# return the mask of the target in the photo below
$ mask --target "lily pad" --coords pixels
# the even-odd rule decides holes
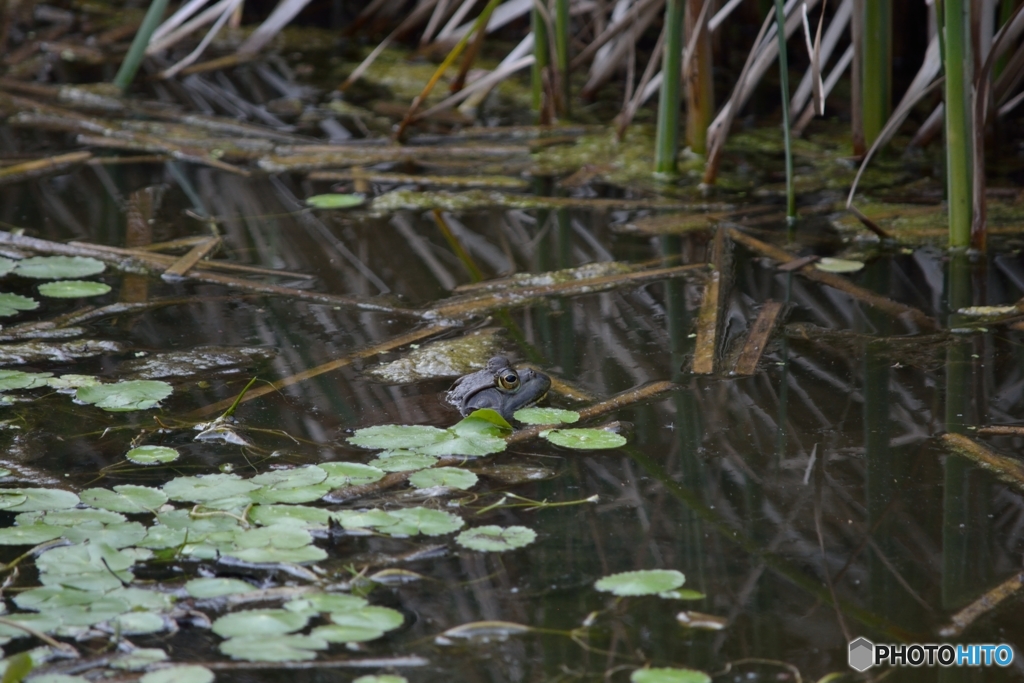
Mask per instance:
[[[685,577],[681,572],[674,570],[641,570],[621,573],[602,578],[595,583],[595,588],[600,591],[609,592],[619,596],[628,596],[651,595],[680,588],[685,581]]]
[[[630,677],[631,683],[711,683],[711,677],[707,674],[698,670],[674,668],[652,668],[635,670]]]
[[[217,473],[217,474],[202,475],[176,478],[164,484],[163,491],[173,500],[203,503],[246,494],[256,489],[258,485],[248,480],[243,480],[238,475]]]
[[[35,545],[61,537],[66,527],[41,524],[32,524],[34,525],[0,528],[0,545]]]
[[[541,408],[533,407],[519,410],[514,415],[515,419],[525,424],[536,425],[558,424],[565,423],[574,423],[578,421],[580,417],[579,412],[553,408]]]
[[[215,678],[214,673],[206,667],[198,665],[179,665],[153,671],[141,676],[140,683],[212,683]]]
[[[433,444],[453,439],[455,435],[448,431],[425,425],[379,425],[362,429],[356,430],[353,436],[347,439],[349,443],[361,447],[371,449],[417,449]]]
[[[485,552],[498,552],[523,547],[532,543],[536,540],[536,531],[519,525],[505,528],[494,525],[488,525],[467,530],[459,534],[455,539],[458,544],[470,549]]]
[[[36,279],[64,279],[85,277],[98,274],[105,270],[105,264],[98,260],[87,257],[49,256],[42,256],[23,259],[17,263],[14,269],[15,274],[25,277]]]
[[[38,288],[39,293],[49,298],[76,298],[98,296],[111,292],[111,287],[105,283],[79,280],[64,280],[41,284]]]
[[[256,505],[249,511],[249,519],[261,526],[284,525],[296,526],[309,529],[313,528],[322,529],[329,526],[330,512],[325,509],[301,505]]]
[[[851,260],[826,257],[823,257],[814,264],[816,268],[825,272],[838,273],[845,273],[856,272],[864,268],[865,264],[863,262]]]
[[[115,412],[150,409],[157,406],[158,402],[171,394],[173,390],[170,384],[157,380],[134,380],[112,384],[104,384],[80,387],[76,393],[77,400],[86,404],[92,404],[104,410]]]
[[[0,276],[6,275],[12,271],[15,267],[17,265],[17,261],[4,257],[0,257]]]
[[[578,429],[554,430],[543,432],[541,436],[555,445],[580,450],[598,450],[619,448],[627,443],[626,437],[606,430],[598,429],[582,428]]]
[[[78,496],[72,492],[59,489],[25,488],[21,489],[0,489],[0,509],[17,512],[60,510],[75,507],[79,502]]]
[[[2,293],[0,296],[0,317],[8,317],[16,314],[22,311],[33,310],[39,307],[39,302],[31,298],[10,293]]]
[[[415,473],[409,477],[409,481],[414,487],[422,489],[441,486],[461,490],[469,489],[477,483],[478,479],[477,475],[464,469],[449,467],[439,467],[437,468],[425,469]]]
[[[399,472],[425,469],[432,466],[437,462],[437,458],[431,455],[426,455],[406,450],[399,450],[382,453],[368,464],[385,472]]]
[[[317,465],[326,472],[328,476],[323,483],[333,489],[348,486],[356,486],[375,482],[384,477],[384,472],[378,468],[359,463],[345,462],[328,462]]]
[[[447,512],[420,507],[395,510],[391,512],[391,516],[399,520],[397,524],[384,527],[380,530],[390,535],[397,536],[413,536],[419,534],[430,536],[436,536],[451,533],[461,528],[465,522],[461,517]]]
[[[0,391],[5,391],[19,389],[30,389],[47,386],[49,381],[52,377],[52,373],[30,373],[12,370],[0,370]]]
[[[333,623],[340,626],[374,629],[384,632],[398,628],[404,623],[405,619],[401,612],[390,608],[375,606],[365,606],[357,609],[331,613],[330,618]]]
[[[185,590],[191,596],[198,599],[216,598],[227,595],[251,592],[257,590],[254,586],[242,580],[230,578],[201,578],[191,580],[185,584]]]
[[[121,669],[135,671],[144,670],[151,665],[168,660],[168,655],[164,650],[157,648],[136,648],[126,655],[111,662],[111,667]]]
[[[245,636],[230,638],[219,645],[221,652],[235,659],[253,661],[282,662],[314,659],[316,655],[315,651],[327,649],[328,643],[324,640],[315,636],[297,635],[280,635],[272,638],[260,636]]]
[[[348,209],[360,206],[366,202],[365,195],[357,193],[344,194],[340,193],[333,193],[311,196],[306,199],[307,206],[319,209]]]
[[[176,449],[160,446],[147,445],[131,449],[126,455],[127,459],[138,464],[148,465],[172,462],[178,459],[180,455]]]
[[[168,629],[168,621],[158,612],[134,611],[120,615],[112,620],[118,631],[125,635],[139,635],[157,633]]]
[[[215,633],[223,637],[250,636],[271,636],[291,633],[305,627],[308,621],[308,616],[298,613],[281,609],[256,609],[234,612],[223,616],[214,621],[212,629]]]
[[[151,512],[161,507],[168,499],[166,493],[158,489],[134,485],[119,485],[114,487],[113,491],[101,488],[86,489],[80,493],[81,500],[87,505],[109,511],[131,513]]]
[[[357,678],[352,683],[408,683],[408,681],[405,677],[397,675],[387,674],[374,675],[364,675]]]

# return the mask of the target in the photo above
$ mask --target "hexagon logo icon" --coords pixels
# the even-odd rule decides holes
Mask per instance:
[[[849,666],[858,672],[862,672],[873,666],[874,648],[874,644],[866,638],[860,637],[849,643],[849,653],[848,658]]]

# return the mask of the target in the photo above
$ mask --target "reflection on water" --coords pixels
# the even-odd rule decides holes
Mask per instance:
[[[952,614],[1020,569],[1024,515],[1021,493],[941,448],[935,437],[947,430],[970,434],[976,426],[1021,421],[1020,332],[1004,324],[980,327],[949,313],[968,305],[1013,303],[1022,296],[1024,265],[1012,254],[970,262],[927,251],[882,254],[854,278],[862,287],[914,306],[958,331],[900,340],[918,329],[736,247],[723,254],[719,358],[734,358],[763,301],[783,302],[786,327],[776,332],[756,375],[692,375],[694,319],[701,301],[701,278],[673,280],[602,293],[528,302],[491,317],[485,324],[504,328],[504,350],[598,399],[654,380],[674,380],[679,388],[648,404],[622,409],[610,417],[631,424],[628,448],[592,454],[562,451],[538,440],[520,444],[490,460],[550,468],[553,478],[507,487],[496,480],[461,501],[470,524],[525,525],[538,531],[537,544],[504,554],[473,554],[443,539],[336,538],[328,542],[330,572],[377,564],[431,545],[438,550],[397,564],[426,580],[374,590],[374,603],[399,608],[411,617],[405,629],[359,648],[361,656],[423,655],[431,664],[404,673],[413,680],[521,681],[614,678],[645,664],[687,666],[733,678],[793,679],[793,666],[807,680],[846,670],[846,642],[862,634],[878,642],[933,642]],[[365,359],[242,404],[235,416],[253,449],[192,441],[194,431],[174,426],[200,408],[235,396],[255,373],[262,382],[283,379],[424,325],[392,314],[240,292],[219,285],[149,281],[144,296],[167,304],[94,322],[89,335],[123,344],[127,351],[74,362],[37,364],[32,369],[114,376],[129,358],[210,346],[272,348],[267,357],[179,382],[159,413],[101,414],[54,396],[7,410],[22,423],[6,435],[9,466],[42,482],[160,484],[172,476],[229,467],[247,475],[276,464],[369,458],[343,441],[347,430],[385,422],[450,425],[458,416],[438,400],[449,379],[389,387],[364,373],[371,364],[400,357],[402,349]],[[203,233],[207,226],[183,212],[195,208],[217,217],[224,240],[222,256],[235,262],[314,275],[315,282],[284,278],[285,284],[424,307],[470,279],[427,211],[364,219],[357,213],[293,213],[297,200],[315,189],[288,177],[244,179],[209,169],[184,168],[197,198],[171,186],[151,226],[153,243]],[[580,210],[478,212],[446,216],[453,232],[488,277],[607,261],[701,263],[711,257],[707,233],[651,238],[616,229],[638,212]],[[22,190],[3,190],[4,220],[43,238],[126,246],[125,222],[116,198],[87,169]],[[594,580],[615,572],[647,568],[678,568],[705,598],[687,603],[654,597],[617,599],[593,590]],[[171,469],[111,469],[140,432],[162,429],[161,442],[179,449],[184,458]],[[488,643],[436,645],[433,637],[454,626],[481,620],[509,621],[547,630]],[[1020,651],[1024,637],[1011,608],[983,618],[963,635],[964,642],[1009,642]],[[503,508],[473,517],[503,490],[550,503],[599,496],[598,503],[538,510]],[[108,180],[123,195],[164,178],[140,167],[114,167]],[[675,618],[684,609],[725,617],[729,624],[721,631],[684,629]],[[103,303],[140,296],[136,276],[107,276],[115,290]],[[196,650],[197,660],[221,657],[187,630],[167,642]],[[52,317],[80,305],[52,301],[23,319]],[[1014,453],[1022,439],[1003,436],[985,442],[1004,453]],[[1007,672],[987,671],[986,677],[1019,677],[1019,662]],[[451,326],[440,337],[459,337],[468,328]],[[322,675],[311,670],[288,673],[303,679]],[[553,395],[555,405],[576,405]]]

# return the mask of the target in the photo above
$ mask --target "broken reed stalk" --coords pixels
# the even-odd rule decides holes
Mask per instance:
[[[999,479],[1019,490],[1024,490],[1024,464],[1015,459],[999,454],[980,443],[964,435],[953,433],[947,433],[940,437],[943,444],[949,451],[966,458],[982,468],[993,474]]]
[[[112,83],[123,93],[127,91],[145,55],[146,48],[153,33],[159,25],[168,4],[168,0],[152,0],[142,23]]]
[[[949,246],[963,248],[970,246],[972,214],[971,203],[972,183],[971,178],[970,91],[970,47],[969,24],[967,20],[968,3],[963,0],[945,0],[943,16],[944,36],[946,151],[949,218]]]
[[[686,143],[694,153],[704,155],[707,150],[707,130],[714,117],[714,107],[713,58],[711,36],[707,26],[707,18],[712,0],[686,0],[685,28],[687,55],[693,55],[682,67],[687,89],[687,99]]]
[[[944,638],[955,638],[959,636],[980,618],[998,608],[1009,599],[1017,596],[1024,587],[1024,572],[1019,572],[987,591],[971,603],[952,616],[949,623],[939,629],[938,635]]]
[[[754,374],[766,348],[783,308],[783,303],[768,300],[764,303],[748,335],[734,369],[734,374],[740,376],[749,376]]]
[[[20,163],[0,169],[0,185],[5,185],[23,181],[66,172],[71,168],[92,158],[92,153],[87,151],[79,151]]]
[[[892,51],[892,3],[887,0],[869,0],[863,3],[863,54],[862,82],[868,86],[862,89],[863,123],[863,131],[865,143],[868,147],[874,142],[885,125],[889,115],[891,91]]]
[[[782,101],[782,119],[785,153],[786,186],[787,202],[787,221],[792,222],[796,217],[795,192],[793,182],[793,166],[791,132],[789,105],[790,99],[788,71],[788,60],[786,34],[786,19],[783,0],[775,0],[778,45],[779,51],[780,84]]]
[[[680,84],[683,43],[683,28],[686,0],[667,0],[665,12],[665,44],[662,54],[662,81],[657,115],[655,173],[670,175],[675,174],[677,169],[678,140],[680,101]]]
[[[697,317],[695,349],[692,370],[694,374],[710,374],[714,372],[715,352],[717,348],[717,334],[720,310],[719,306],[721,274],[717,268],[711,275],[707,284],[704,289],[701,306]]]
[[[855,299],[872,306],[899,319],[906,318],[922,329],[933,330],[938,327],[936,322],[919,309],[903,304],[856,285],[839,275],[818,270],[812,265],[805,265],[795,270],[803,276],[841,291]],[[751,236],[736,228],[729,228],[729,238],[755,252],[784,264],[799,259],[783,249],[766,243]]]

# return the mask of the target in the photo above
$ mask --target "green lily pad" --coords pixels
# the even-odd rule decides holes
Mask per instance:
[[[514,415],[515,419],[524,424],[537,425],[542,425],[568,423],[574,423],[578,421],[580,416],[578,412],[574,411],[552,408],[541,408],[534,407],[518,410]]]
[[[431,455],[426,455],[406,450],[399,450],[382,453],[368,464],[385,472],[399,472],[424,469],[432,466],[437,462],[437,458]]]
[[[64,279],[85,277],[98,274],[105,270],[105,263],[89,257],[47,256],[41,256],[23,259],[17,263],[14,269],[15,274],[25,277],[36,279]]]
[[[127,522],[119,524],[104,526],[101,530],[77,526],[65,527],[64,537],[73,542],[78,543],[87,541],[104,544],[112,548],[122,548],[137,545],[146,535],[148,529],[138,522]]]
[[[364,675],[357,678],[352,683],[408,683],[408,680],[404,676],[384,674],[376,675],[370,674],[372,675]]]
[[[76,298],[98,296],[111,292],[111,287],[105,283],[79,280],[64,280],[55,282],[50,282],[39,285],[38,290],[43,296],[54,298]]]
[[[458,455],[469,456],[482,456],[504,451],[507,445],[504,437],[511,429],[506,427],[507,422],[491,409],[476,411],[452,426],[449,431],[455,435],[453,439],[417,448],[417,452],[438,456]],[[495,417],[501,422],[496,422]]]
[[[465,522],[461,517],[448,512],[419,507],[394,510],[389,514],[400,521],[396,524],[380,528],[383,532],[395,536],[413,536],[419,534],[430,536],[436,536],[451,533],[461,528]]]
[[[255,587],[242,580],[230,578],[201,578],[191,580],[185,584],[185,590],[191,596],[198,599],[206,599],[255,591]]]
[[[213,622],[212,629],[216,634],[226,638],[240,636],[271,636],[291,633],[305,627],[308,621],[308,616],[298,613],[281,609],[255,609],[235,612],[222,616]]]
[[[4,257],[0,257],[0,276],[6,275],[12,271],[15,267],[17,265],[17,261]]]
[[[429,426],[419,425],[380,425],[356,430],[353,436],[346,439],[353,445],[369,449],[419,449],[425,446],[453,439],[455,435],[448,431]]]
[[[815,263],[815,268],[824,272],[837,273],[845,273],[856,272],[864,268],[865,264],[863,262],[851,260],[826,257],[823,257]]]
[[[368,606],[367,599],[343,593],[311,593],[303,596],[301,602],[306,603],[311,610],[318,612],[338,613],[358,610]],[[288,609],[291,603],[287,603],[284,608]]]
[[[75,507],[79,502],[78,496],[72,492],[59,489],[25,488],[21,489],[0,489],[0,509],[16,512],[59,510]]]
[[[619,596],[628,596],[651,595],[680,588],[685,581],[685,577],[681,572],[674,570],[640,570],[621,573],[602,578],[595,583],[595,588],[600,591],[609,592]]]
[[[471,420],[471,424],[478,422],[486,422],[497,428],[497,432],[492,432],[496,435],[513,431],[512,425],[496,411],[492,409],[487,408],[475,410],[452,428],[458,433],[460,424],[467,420]]]
[[[315,651],[327,649],[328,643],[324,640],[315,636],[297,635],[279,635],[271,638],[260,636],[247,636],[233,637],[220,644],[221,652],[235,659],[255,661],[277,662],[307,660],[316,658]]]
[[[93,507],[116,512],[134,513],[151,512],[159,508],[167,502],[168,498],[165,492],[158,489],[134,485],[119,485],[114,487],[113,491],[101,488],[86,489],[79,494],[82,502]]]
[[[332,624],[322,626],[315,628],[311,631],[311,635],[329,642],[334,643],[364,642],[374,640],[383,636],[385,632],[371,627],[351,626],[341,626]]]
[[[163,489],[170,499],[175,500],[203,503],[246,494],[256,489],[258,485],[233,474],[213,474],[183,477],[178,477],[164,484]]]
[[[688,669],[670,668],[652,668],[648,669],[641,669],[633,671],[630,677],[631,683],[711,683],[711,676],[701,671]]]
[[[366,201],[365,195],[357,193],[344,194],[340,193],[334,193],[310,196],[306,200],[307,206],[319,209],[348,209],[357,207],[363,205]]]
[[[22,311],[34,310],[39,307],[39,302],[31,298],[10,293],[0,293],[0,317],[7,317],[15,315]]]
[[[350,529],[380,528],[384,528],[398,524],[399,519],[390,513],[386,511],[378,509],[373,509],[365,511],[342,510],[334,515],[343,528]]]
[[[330,512],[325,509],[301,505],[257,505],[250,510],[248,518],[260,526],[285,525],[297,526],[308,529],[312,528],[323,529],[329,525]]]
[[[223,554],[249,562],[260,564],[281,563],[299,564],[323,561],[328,557],[326,551],[314,545],[311,545],[297,549],[268,546],[242,549],[238,550],[224,550]]]
[[[84,508],[65,509],[45,511],[23,512],[16,517],[16,524],[25,525],[40,522],[60,526],[89,526],[93,528],[98,528],[107,524],[117,524],[128,520],[125,516],[116,512]]]
[[[41,524],[32,524],[34,525],[0,528],[0,545],[35,545],[61,537],[66,527]]]
[[[172,462],[178,459],[180,455],[176,449],[161,446],[147,445],[134,448],[129,451],[125,457],[129,460],[138,464],[148,465]]]
[[[167,653],[163,650],[158,648],[136,648],[129,653],[112,661],[110,665],[113,668],[134,671],[143,670],[156,663],[167,661],[168,657]]]
[[[390,608],[375,606],[365,606],[357,609],[338,612],[332,612],[330,616],[332,623],[340,626],[376,629],[384,632],[396,629],[404,624],[405,618],[401,612]]]
[[[21,624],[41,632],[52,632],[61,626],[62,622],[60,617],[55,614],[20,613],[4,615],[5,619],[14,622],[14,624],[0,624],[0,637],[9,638],[17,638],[28,637],[32,635],[27,631],[17,627],[16,624]]]
[[[134,611],[119,615],[112,621],[121,634],[128,635],[140,635],[156,633],[167,630],[168,623],[163,616],[154,612]]]
[[[561,447],[583,450],[598,450],[619,448],[627,443],[626,438],[619,434],[605,430],[599,429],[582,428],[576,429],[553,430],[541,433],[541,436],[552,443]]]
[[[206,667],[198,665],[179,665],[148,672],[140,678],[140,683],[212,683],[215,677],[214,673]]]
[[[5,391],[19,389],[32,389],[47,386],[48,380],[52,377],[52,373],[28,373],[20,371],[8,370],[0,370],[0,391]]]
[[[498,552],[523,547],[532,543],[536,540],[536,532],[526,527],[514,526],[504,528],[494,525],[488,525],[467,530],[459,534],[455,539],[458,544],[470,549],[485,552]]]
[[[345,462],[328,462],[317,465],[326,472],[328,476],[323,483],[333,489],[348,486],[356,486],[376,482],[386,474],[378,468],[359,463]]]
[[[158,402],[171,394],[173,389],[169,383],[156,380],[135,380],[109,384],[104,384],[80,387],[76,393],[77,400],[83,403],[95,405],[104,410],[115,412],[150,409],[157,406]]]
[[[461,490],[469,489],[477,483],[478,479],[477,475],[464,469],[449,467],[439,467],[419,471],[409,477],[409,481],[414,487],[422,489],[440,486]]]

